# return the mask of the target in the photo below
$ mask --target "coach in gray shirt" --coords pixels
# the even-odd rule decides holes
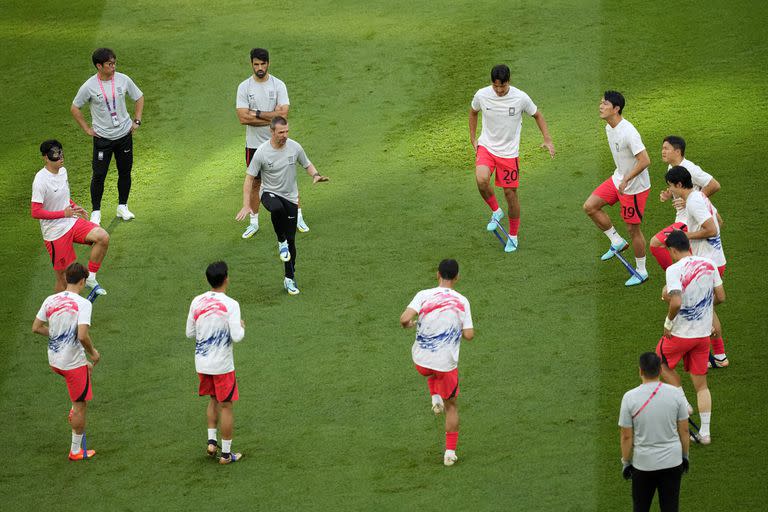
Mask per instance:
[[[670,385],[661,383],[659,379],[661,360],[654,352],[647,352],[640,356],[639,365],[641,385],[625,393],[622,400],[618,424],[621,428],[621,448],[624,479],[632,479],[633,511],[649,511],[656,490],[658,490],[660,510],[664,512],[678,511],[681,475],[688,470],[689,437],[687,405],[685,399]]]

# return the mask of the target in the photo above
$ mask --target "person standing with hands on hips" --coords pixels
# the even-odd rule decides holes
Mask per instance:
[[[127,204],[131,188],[131,175],[133,163],[133,132],[141,126],[144,103],[143,93],[128,75],[116,72],[116,55],[110,48],[98,48],[93,52],[92,61],[97,70],[96,74],[89,78],[80,88],[72,103],[70,110],[73,117],[84,132],[93,138],[93,148],[91,192],[92,210],[90,221],[96,224],[101,223],[101,205],[105,179],[114,153],[118,174],[118,204],[116,215],[124,220],[132,220],[135,216],[128,208]],[[126,94],[135,101],[133,121],[128,113],[125,99]],[[91,125],[87,123],[81,110],[86,103],[90,103]]]

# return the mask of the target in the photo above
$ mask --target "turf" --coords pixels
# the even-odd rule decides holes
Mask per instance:
[[[714,444],[692,449],[692,470],[683,483],[682,510],[759,510],[766,506],[766,384],[760,344],[767,327],[761,243],[766,235],[755,186],[764,175],[767,48],[763,33],[768,10],[761,2],[578,2],[403,2],[371,3],[319,1],[257,6],[250,2],[129,2],[3,3],[0,107],[2,232],[0,255],[9,267],[0,312],[7,339],[0,349],[0,423],[10,460],[0,470],[0,502],[10,507],[104,510],[219,508],[274,510],[444,510],[617,510],[630,508],[629,486],[619,478],[618,408],[622,393],[637,384],[636,357],[656,345],[665,311],[658,298],[663,277],[653,260],[651,282],[637,289],[624,290],[625,271],[618,264],[598,262],[607,242],[580,210],[585,198],[613,169],[596,103],[605,88],[621,89],[629,99],[625,114],[640,131],[651,155],[653,184],[644,230],[648,238],[672,219],[671,208],[654,200],[664,181],[659,151],[662,136],[675,132],[688,139],[688,157],[715,175],[724,188],[713,200],[724,216],[728,301],[720,310],[733,367],[712,373]],[[92,72],[89,53],[100,44],[116,49],[119,70],[130,75],[146,93],[145,122],[136,136],[132,223],[109,220],[116,199],[114,167],[105,194],[104,219],[113,240],[100,279],[111,294],[95,303],[92,336],[104,359],[94,374],[96,398],[89,410],[89,443],[99,454],[86,464],[67,463],[67,398],[61,381],[45,367],[45,343],[28,329],[53,280],[36,222],[28,217],[29,196],[40,140],[54,136],[64,143],[74,199],[87,206],[91,146],[67,113],[76,89]],[[235,86],[249,74],[247,51],[258,44],[271,49],[273,74],[286,82],[291,100],[291,133],[331,182],[313,187],[305,176],[299,184],[310,233],[298,236],[298,298],[286,296],[267,215],[256,238],[243,242],[234,216],[241,202],[243,130],[234,116]],[[469,101],[498,61],[512,66],[513,84],[528,92],[548,119],[558,152],[553,162],[541,150],[534,122],[524,123],[521,250],[504,256],[497,241],[482,230],[489,213],[475,191],[466,122]],[[459,288],[471,301],[478,336],[462,348],[460,464],[450,469],[441,466],[442,430],[429,413],[425,382],[410,366],[411,333],[400,330],[396,319],[418,289],[433,286],[435,265],[443,257],[457,257],[463,268]],[[231,295],[242,303],[247,336],[234,350],[242,400],[236,406],[235,448],[247,454],[242,463],[221,469],[204,457],[204,400],[197,397],[192,344],[182,336],[189,300],[205,289],[203,267],[219,257],[231,264]]]

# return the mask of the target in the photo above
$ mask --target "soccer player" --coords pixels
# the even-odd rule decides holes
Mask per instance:
[[[427,378],[427,383],[432,402],[432,411],[437,415],[445,411],[445,440],[444,465],[451,466],[458,460],[456,452],[459,431],[459,417],[456,399],[459,393],[458,373],[457,369],[461,338],[472,341],[474,333],[469,301],[454,289],[459,276],[459,266],[456,260],[447,259],[440,262],[437,273],[438,287],[419,291],[401,315],[400,322],[403,328],[416,327],[416,338],[412,348],[412,357],[417,371]]]
[[[724,275],[726,264],[720,234],[719,213],[702,191],[695,190],[691,173],[685,167],[677,166],[667,171],[665,178],[669,186],[670,192],[684,201],[687,226],[687,234],[694,255],[710,258],[717,265],[720,276]],[[725,367],[729,365],[725,350],[721,324],[715,312],[711,339],[715,366],[720,367]]]
[[[526,93],[510,85],[510,68],[502,64],[493,67],[491,71],[491,85],[478,90],[474,95],[469,112],[469,131],[471,143],[476,153],[476,183],[481,196],[493,212],[487,227],[487,231],[494,231],[498,222],[503,218],[503,211],[499,206],[493,189],[490,184],[490,176],[496,172],[495,185],[503,188],[508,207],[509,235],[505,248],[505,252],[517,251],[520,220],[520,207],[517,195],[520,175],[519,154],[520,135],[523,113],[533,117],[543,137],[542,147],[547,148],[553,159],[555,150],[544,116]],[[478,115],[482,111],[483,118],[481,136],[476,138]]]
[[[689,372],[697,395],[697,405],[701,422],[699,434],[701,444],[711,444],[711,422],[712,402],[706,379],[711,330],[715,305],[725,301],[725,291],[715,263],[709,258],[691,255],[691,244],[683,231],[675,230],[667,236],[666,245],[674,262],[666,271],[666,283],[661,297],[669,303],[667,315],[664,322],[664,334],[657,345],[656,352],[662,359],[662,376],[666,382],[676,387],[678,392],[684,397],[681,379],[675,369],[679,361],[683,359],[685,371]],[[689,415],[692,410],[689,404]]]
[[[633,275],[626,281],[625,286],[639,285],[648,279],[646,264],[645,239],[640,227],[650,187],[650,177],[647,169],[650,164],[649,156],[638,132],[632,124],[622,117],[625,100],[622,94],[616,91],[605,91],[599,106],[599,115],[606,123],[606,131],[608,142],[616,167],[614,173],[593,191],[584,204],[583,210],[611,241],[611,247],[600,259],[604,261],[611,259],[616,253],[625,250],[628,246],[627,241],[618,234],[609,217],[602,209],[607,205],[613,205],[619,201],[621,205],[621,214],[629,232],[635,256],[638,276]]]
[[[66,167],[64,167],[64,155],[61,143],[55,140],[46,140],[39,147],[45,166],[38,171],[33,182],[31,204],[31,217],[39,219],[44,242],[50,256],[56,278],[54,290],[59,293],[66,288],[65,269],[76,260],[73,243],[92,245],[88,267],[89,273],[85,285],[92,290],[90,298],[94,300],[97,295],[105,295],[106,291],[99,285],[96,277],[109,245],[109,234],[96,224],[85,220],[87,216],[86,211],[71,200]]]
[[[233,402],[239,399],[233,356],[233,342],[241,342],[245,333],[238,302],[225,294],[229,285],[228,268],[225,262],[221,261],[210,264],[207,268],[206,274],[211,290],[194,298],[190,306],[186,327],[186,337],[196,339],[195,354],[195,364],[199,380],[199,396],[210,395],[207,409],[208,439],[207,454],[212,457],[216,457],[218,449],[217,436],[217,428],[220,423],[222,442],[220,464],[227,464],[241,460],[243,454],[231,452],[234,420],[233,415]]]
[[[253,75],[238,85],[236,103],[236,112],[240,123],[246,126],[246,136],[245,163],[247,168],[257,148],[270,138],[270,122],[276,115],[287,119],[290,104],[286,86],[282,81],[269,73],[269,52],[262,48],[253,48],[250,53]],[[255,179],[250,196],[250,204],[252,211],[249,224],[242,236],[245,239],[250,238],[259,230],[258,215],[260,204],[260,193],[261,179]],[[309,228],[304,221],[300,206],[298,210],[297,228],[302,232],[308,232]]]
[[[295,266],[296,258],[295,235],[297,226],[298,206],[298,192],[296,168],[297,162],[306,169],[314,184],[327,181],[327,177],[321,175],[307,157],[301,145],[297,142],[288,138],[289,128],[287,120],[281,116],[275,116],[270,123],[271,138],[257,148],[246,172],[243,188],[243,206],[236,216],[236,220],[243,220],[245,216],[253,212],[250,205],[250,197],[255,179],[261,179],[261,202],[270,213],[274,230],[277,236],[279,257],[284,263],[284,288],[291,296],[299,293],[295,280]]]
[[[720,190],[720,183],[709,174],[704,171],[696,164],[685,158],[686,143],[682,137],[671,135],[664,138],[661,150],[661,156],[663,161],[668,164],[668,170],[675,166],[681,166],[687,169],[691,175],[693,185],[695,190],[700,190],[706,197],[710,197]],[[671,200],[676,212],[674,223],[666,227],[654,235],[650,242],[650,251],[663,270],[673,263],[665,246],[666,236],[674,229],[687,231],[687,214],[685,208],[685,202],[682,198],[674,196],[668,188],[660,191],[660,202]]]
[[[51,369],[56,373],[64,377],[72,404],[69,419],[72,429],[71,446],[68,458],[72,460],[81,460],[94,456],[96,452],[86,448],[88,452],[83,451],[82,441],[85,434],[87,402],[92,400],[92,389],[91,374],[93,366],[100,361],[100,355],[92,343],[89,332],[93,304],[79,295],[86,284],[87,271],[81,264],[74,262],[66,268],[66,289],[46,298],[33,321],[32,331],[48,338],[48,358]],[[90,357],[91,361],[86,358],[86,354]]]
[[[143,93],[128,75],[116,72],[116,55],[110,48],[97,48],[92,55],[92,62],[98,71],[81,86],[72,103],[70,111],[79,126],[93,141],[92,177],[91,186],[92,213],[90,219],[95,224],[101,224],[101,204],[106,176],[114,152],[118,174],[118,203],[116,215],[126,221],[132,219],[136,216],[129,210],[127,204],[131,188],[131,175],[133,163],[133,143],[132,134],[141,126],[144,103]],[[135,102],[133,121],[128,113],[126,105],[126,94]],[[90,103],[90,110],[92,126],[87,123],[81,110],[86,103]]]

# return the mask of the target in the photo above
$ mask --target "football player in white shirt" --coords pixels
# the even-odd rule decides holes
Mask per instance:
[[[706,378],[710,339],[715,305],[725,302],[725,293],[720,275],[714,262],[709,258],[692,255],[689,241],[684,232],[676,230],[667,236],[666,245],[674,262],[666,271],[666,285],[662,292],[662,298],[669,303],[667,316],[664,322],[664,334],[658,344],[656,352],[662,359],[662,375],[665,381],[674,386],[683,394],[681,378],[673,369],[682,358],[685,369],[689,373],[697,394],[697,403],[701,421],[700,440],[702,444],[709,444],[711,440],[710,428],[712,404]]]
[[[646,264],[645,239],[640,227],[650,187],[650,177],[647,169],[650,164],[649,156],[638,132],[632,124],[622,117],[625,100],[622,94],[616,91],[605,91],[599,106],[599,115],[606,123],[606,133],[609,145],[616,167],[614,173],[592,192],[584,204],[583,210],[611,241],[611,247],[600,259],[604,261],[610,259],[618,252],[625,250],[628,246],[626,240],[618,234],[609,217],[602,209],[607,205],[613,205],[619,201],[621,205],[621,214],[630,234],[637,267],[637,275],[633,275],[626,281],[625,286],[639,285],[648,279]]]
[[[92,247],[88,265],[89,275],[85,285],[92,289],[89,299],[93,301],[97,296],[106,294],[105,290],[98,284],[96,276],[109,246],[109,234],[96,224],[88,221],[86,211],[71,200],[66,168],[64,168],[64,155],[61,143],[55,140],[48,140],[41,143],[40,150],[45,165],[36,175],[32,187],[31,216],[39,220],[44,242],[56,275],[55,292],[63,291],[66,287],[65,270],[77,258],[73,243],[88,245]]]
[[[665,178],[669,186],[670,192],[681,199],[684,205],[687,228],[686,234],[691,243],[693,255],[707,257],[714,261],[722,278],[726,268],[726,261],[723,250],[719,224],[720,218],[718,211],[703,193],[695,189],[691,173],[685,167],[677,166],[667,171]],[[729,363],[725,350],[721,323],[715,313],[711,337],[715,367],[727,367]]]
[[[207,454],[212,457],[216,457],[218,448],[217,437],[217,426],[221,424],[221,435],[222,439],[220,465],[239,461],[243,454],[231,452],[234,419],[233,414],[233,402],[238,400],[239,396],[233,358],[233,342],[241,342],[245,333],[238,302],[225,294],[229,284],[228,268],[225,262],[221,261],[208,265],[206,272],[206,277],[212,290],[194,298],[190,306],[186,327],[186,337],[196,339],[195,356],[195,364],[199,379],[199,396],[210,395],[207,411],[208,435]]]
[[[83,437],[85,432],[87,404],[92,398],[91,370],[100,360],[100,355],[93,345],[89,332],[91,321],[92,304],[80,296],[88,273],[82,265],[75,262],[66,268],[66,289],[47,298],[38,312],[32,326],[32,331],[48,338],[48,353],[49,365],[54,372],[64,377],[72,404],[69,419],[72,429],[71,447],[69,453],[69,460],[81,460],[94,456],[96,451],[83,448]],[[91,357],[91,362],[87,361],[86,354]]]
[[[508,207],[509,235],[505,248],[505,252],[517,251],[520,220],[520,209],[517,193],[520,175],[519,148],[523,114],[533,117],[543,137],[542,147],[548,149],[550,156],[554,159],[555,150],[546,122],[541,112],[526,93],[510,85],[510,68],[502,64],[493,67],[491,71],[491,85],[478,90],[473,98],[469,112],[469,131],[471,143],[476,154],[476,183],[481,196],[493,212],[487,227],[488,232],[496,230],[496,225],[503,217],[503,212],[499,205],[490,182],[491,174],[496,174],[495,185],[503,188]],[[478,117],[480,111],[483,115],[481,136],[476,138]]]
[[[445,441],[444,464],[449,467],[457,461],[456,448],[458,438],[459,418],[456,400],[459,390],[457,366],[461,339],[471,340],[474,336],[473,326],[469,302],[465,297],[454,290],[455,284],[459,276],[459,267],[456,260],[448,259],[440,262],[437,273],[438,287],[419,291],[401,315],[400,322],[403,328],[416,327],[416,339],[412,347],[412,357],[417,370],[422,375],[428,378],[427,383],[432,399],[432,410],[436,415],[445,411]]]
[[[694,188],[701,191],[706,197],[710,197],[720,190],[719,182],[695,164],[685,158],[686,142],[681,136],[666,136],[663,141],[661,152],[662,160],[668,164],[668,170],[675,166],[682,166],[690,172]],[[673,230],[677,229],[687,231],[687,216],[685,208],[685,199],[673,195],[668,188],[660,191],[660,202],[671,200],[676,212],[675,222],[666,227],[651,238],[650,245],[650,250],[663,270],[673,263],[665,246],[666,236]]]

